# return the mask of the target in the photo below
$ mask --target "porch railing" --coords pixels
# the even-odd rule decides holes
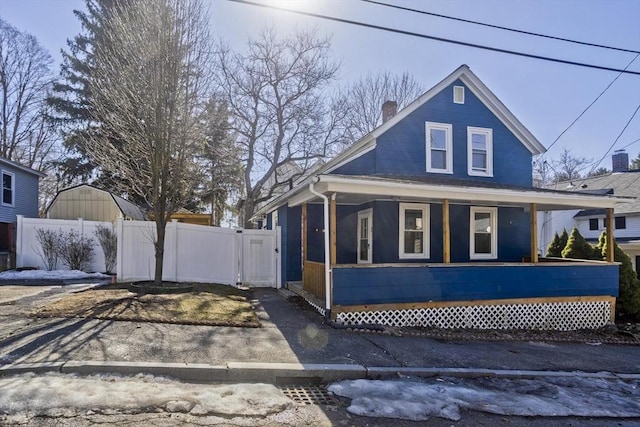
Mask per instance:
[[[325,300],[325,267],[324,263],[309,261],[305,261],[303,268],[303,289],[320,299]]]

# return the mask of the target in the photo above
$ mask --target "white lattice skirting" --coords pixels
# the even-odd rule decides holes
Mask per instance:
[[[594,329],[602,327],[609,321],[611,314],[611,301],[589,301],[505,304],[443,307],[378,311],[338,312],[335,320],[346,325],[375,324],[390,326],[408,326],[431,327],[451,329],[523,329],[556,330]]]

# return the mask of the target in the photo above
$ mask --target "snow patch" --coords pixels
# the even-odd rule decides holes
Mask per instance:
[[[493,379],[477,379],[473,380],[453,379],[437,382],[362,380],[342,381],[329,386],[329,391],[337,395],[353,399],[347,411],[360,416],[396,418],[423,422],[433,416],[456,421],[461,418],[461,411],[472,410],[504,415],[527,416],[632,417],[640,417],[640,381],[630,381],[581,378],[576,377],[521,380]]]
[[[138,413],[147,411],[151,408],[159,408],[168,412],[190,413],[194,415],[253,416],[262,417],[281,412],[294,406],[294,402],[273,385],[262,384],[206,385],[191,384],[149,376],[123,377],[108,375],[81,377],[71,375],[55,374],[38,375],[28,374],[19,376],[0,378],[0,414],[13,415],[27,413],[33,416],[41,415],[56,416],[70,413]]]
[[[0,272],[0,280],[59,280],[82,279],[109,278],[110,276],[100,273],[88,273],[77,270],[55,270],[51,271],[41,270],[29,270],[19,271],[12,270]]]

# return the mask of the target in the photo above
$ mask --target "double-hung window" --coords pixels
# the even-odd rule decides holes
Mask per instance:
[[[15,176],[13,173],[2,171],[2,204],[7,205],[14,206],[14,194]]]
[[[424,258],[429,258],[429,205],[425,204],[399,203],[399,259]]]
[[[426,122],[425,126],[426,130],[426,168],[427,172],[453,174],[452,131],[452,125],[448,124],[431,122]]]
[[[497,208],[493,207],[470,207],[470,259],[497,259]]]
[[[473,176],[493,176],[493,164],[492,129],[473,127],[467,127],[467,134],[468,162],[468,175]]]

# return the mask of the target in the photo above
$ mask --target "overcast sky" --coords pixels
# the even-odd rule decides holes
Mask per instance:
[[[525,58],[381,31],[223,0],[204,0],[210,6],[212,31],[234,47],[243,48],[246,39],[270,24],[283,33],[312,26],[332,36],[333,55],[341,64],[339,84],[353,80],[366,73],[385,70],[399,73],[407,71],[428,88],[436,83],[462,64],[467,64],[547,148],[619,73]],[[640,51],[640,0],[405,0],[379,0],[387,3],[554,36]],[[522,35],[394,9],[357,0],[271,0],[267,4],[441,37],[568,60],[622,69],[636,57],[635,53],[621,52]],[[621,76],[600,99],[549,151],[547,159],[555,158],[563,147],[569,148],[574,155],[600,160],[640,104],[640,75]],[[0,0],[0,17],[15,26],[36,36],[58,62],[66,41],[81,30],[72,10],[84,8],[84,0]],[[619,149],[640,138],[640,111],[612,149]],[[640,140],[626,148],[632,158],[640,153]],[[640,73],[640,57],[628,69]],[[611,168],[609,153],[600,166]]]

